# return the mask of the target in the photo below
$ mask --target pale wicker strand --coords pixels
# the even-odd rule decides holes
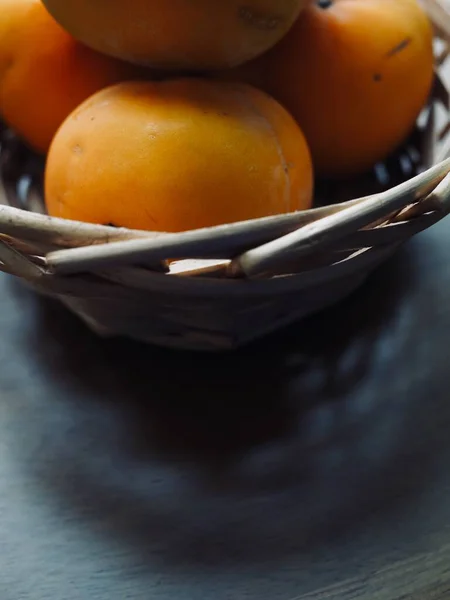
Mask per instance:
[[[257,248],[252,249],[239,257],[233,262],[232,269],[236,272],[241,272],[248,276],[254,276],[264,272],[283,260],[284,255],[295,250],[297,257],[305,257],[329,245],[345,235],[368,225],[377,219],[427,195],[425,190],[438,183],[450,172],[450,158],[420,175],[387,192],[368,198],[365,203],[349,207],[334,215],[327,217]],[[448,206],[441,206],[441,210],[448,209]]]

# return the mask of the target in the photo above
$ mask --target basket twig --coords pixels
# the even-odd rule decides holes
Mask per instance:
[[[450,169],[450,158],[420,175],[388,191],[368,198],[362,203],[348,207],[336,214],[328,216],[293,232],[247,252],[235,259],[231,267],[234,272],[244,273],[247,277],[264,274],[282,260],[285,254],[290,252],[294,249],[297,256],[303,258],[325,247],[351,233],[369,225],[380,218],[418,200],[425,195],[447,175]],[[441,203],[441,210],[449,207]]]

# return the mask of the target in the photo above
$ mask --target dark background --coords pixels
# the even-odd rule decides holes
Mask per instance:
[[[446,220],[410,242],[354,295],[340,305],[234,355],[209,356],[163,351],[124,340],[100,341],[60,305],[37,297],[7,275],[0,279],[0,593],[2,600],[116,600],[152,598],[202,600],[380,599],[384,600],[450,598],[450,220]]]

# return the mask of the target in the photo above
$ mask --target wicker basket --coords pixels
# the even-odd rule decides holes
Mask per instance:
[[[318,183],[318,207],[308,211],[176,234],[163,234],[92,225],[52,218],[45,215],[41,182],[44,161],[31,153],[6,127],[1,128],[0,168],[2,181],[0,215],[0,269],[21,278],[37,291],[57,298],[82,318],[97,333],[104,336],[123,335],[159,345],[202,350],[222,350],[234,348],[338,301],[359,286],[369,273],[410,237],[436,223],[450,211],[450,132],[449,95],[444,80],[446,61],[450,52],[450,5],[447,0],[422,0],[436,27],[436,75],[433,93],[412,137],[402,150],[361,180],[337,186]]]

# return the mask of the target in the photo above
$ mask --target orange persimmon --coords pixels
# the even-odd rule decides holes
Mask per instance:
[[[429,95],[433,80],[433,66],[432,29],[427,16],[417,0],[315,0],[302,14],[285,38],[267,54],[237,69],[219,73],[220,78],[241,80],[259,86],[278,100],[290,111],[302,128],[309,144],[317,173],[329,176],[348,176],[365,171],[396,149],[410,133]]]
[[[40,0],[0,0],[0,115],[30,146],[41,152],[46,152],[56,131],[65,118],[85,99],[102,88],[138,75],[137,68],[118,60],[104,56],[76,42],[49,14]]]
[[[46,203],[50,215],[82,221],[141,229],[174,232],[211,226],[309,208],[312,201],[313,176],[309,151],[302,132],[294,120],[282,106],[263,92],[246,85],[189,78],[157,82],[126,82],[100,91],[77,108],[57,132],[48,155],[45,178]]]
[[[279,41],[292,25],[301,10],[310,0],[208,0],[43,0],[49,11],[76,38],[98,51],[130,61],[155,67],[195,70],[231,67],[258,56]]]

